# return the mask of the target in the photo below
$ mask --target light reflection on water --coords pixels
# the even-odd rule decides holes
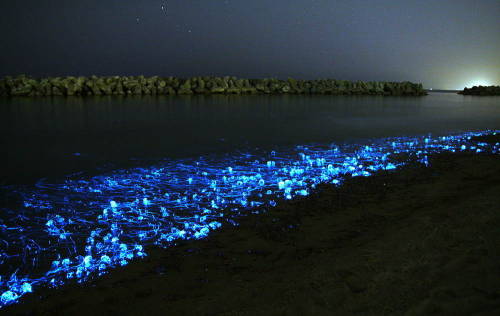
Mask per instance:
[[[1,272],[0,289],[0,306],[12,303],[25,293],[44,286],[58,286],[70,280],[81,282],[106,272],[113,267],[125,265],[132,259],[146,256],[147,246],[154,244],[167,247],[179,239],[201,239],[222,225],[237,224],[238,217],[253,212],[262,212],[282,200],[307,196],[320,183],[341,184],[346,177],[369,176],[378,171],[396,169],[406,163],[392,159],[391,154],[405,153],[427,166],[429,153],[459,151],[499,153],[499,144],[491,145],[472,141],[471,136],[491,134],[497,132],[485,131],[447,136],[404,137],[375,140],[361,144],[289,146],[275,151],[261,150],[205,155],[195,159],[190,158],[168,159],[149,167],[120,169],[96,176],[72,176],[63,181],[40,180],[35,186],[12,185],[1,188],[16,198],[20,203],[2,209],[0,221],[1,232],[0,255]]]

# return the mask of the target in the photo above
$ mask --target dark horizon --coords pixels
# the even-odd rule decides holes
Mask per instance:
[[[398,2],[382,0],[375,4],[370,1],[268,1],[258,0],[250,2],[229,0],[206,3],[181,1],[146,1],[127,3],[118,0],[75,2],[56,0],[37,2],[28,0],[23,2],[0,2],[0,26],[4,31],[0,44],[3,48],[0,54],[0,76],[24,74],[40,77],[47,76],[133,75],[190,77],[195,76],[235,76],[243,78],[261,78],[265,77],[309,79],[328,78],[369,81],[404,81],[421,82],[426,89],[457,90],[475,85],[500,85],[500,38],[497,33],[500,28],[500,6],[494,1],[412,1]]]

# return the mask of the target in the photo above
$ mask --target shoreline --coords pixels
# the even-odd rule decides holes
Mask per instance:
[[[470,88],[465,88],[461,91],[456,92],[461,95],[483,96],[500,96],[500,86],[474,86]]]
[[[500,216],[496,208],[500,203],[500,166],[497,155],[485,154],[454,153],[433,155],[430,159],[431,165],[427,168],[417,164],[410,164],[395,172],[385,171],[369,177],[349,178],[339,187],[323,185],[312,195],[298,200],[283,202],[262,215],[249,215],[241,218],[237,227],[226,225],[202,240],[183,241],[168,249],[148,249],[149,256],[83,285],[66,285],[58,289],[41,290],[23,297],[19,304],[6,307],[0,313],[19,315],[34,314],[89,315],[126,314],[225,315],[326,315],[338,314],[383,315],[387,314],[428,315],[433,313],[449,315],[465,315],[480,311],[486,316],[500,311],[500,282],[498,276],[500,253],[497,246],[500,241]],[[500,141],[500,136],[490,136],[481,141],[494,143]]]

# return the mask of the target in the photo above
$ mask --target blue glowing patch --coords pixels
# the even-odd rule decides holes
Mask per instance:
[[[471,136],[496,134],[494,130],[449,136],[381,139],[367,145],[320,145],[298,146],[282,151],[242,153],[231,155],[201,157],[197,159],[168,160],[151,167],[120,170],[94,177],[69,178],[62,182],[52,183],[41,181],[34,187],[14,187],[4,188],[19,197],[22,203],[17,207],[2,209],[0,221],[1,236],[0,249],[0,264],[3,273],[0,278],[0,307],[10,304],[38,287],[59,286],[71,280],[83,282],[90,277],[101,275],[111,268],[125,265],[131,260],[146,256],[147,245],[171,246],[177,240],[202,239],[226,223],[236,226],[238,217],[252,213],[258,213],[261,208],[273,207],[281,200],[307,196],[321,183],[340,185],[346,177],[369,176],[378,171],[396,169],[406,163],[391,158],[393,154],[406,154],[425,165],[429,164],[428,155],[440,152],[468,151],[472,153],[499,153],[499,144],[473,143]]]

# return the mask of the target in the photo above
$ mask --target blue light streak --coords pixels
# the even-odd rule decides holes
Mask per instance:
[[[119,170],[106,174],[92,177],[69,178],[61,182],[51,183],[40,181],[35,187],[4,187],[23,201],[19,207],[3,208],[0,220],[0,307],[16,302],[25,294],[41,287],[56,287],[71,281],[82,282],[105,273],[114,267],[127,265],[133,259],[145,257],[147,245],[171,246],[178,240],[201,239],[224,224],[237,225],[237,218],[251,212],[261,212],[283,200],[306,196],[320,183],[339,185],[348,177],[369,176],[380,170],[394,170],[408,163],[394,160],[392,154],[408,154],[409,160],[415,159],[425,165],[429,165],[428,156],[435,153],[466,151],[473,153],[499,153],[500,144],[475,143],[471,137],[496,134],[496,130],[447,136],[380,139],[368,144],[298,146],[285,150],[268,152],[239,153],[220,156],[206,156],[195,159],[167,160],[151,167]]]

